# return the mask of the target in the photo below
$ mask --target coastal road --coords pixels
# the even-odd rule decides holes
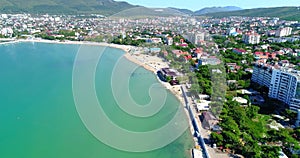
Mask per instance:
[[[187,90],[185,85],[181,85],[182,92],[185,102],[187,110],[188,109],[190,116],[190,121],[193,122],[194,131],[197,131],[199,134],[198,138],[197,136],[199,142],[198,142],[202,149],[203,155],[203,157],[210,158],[229,158],[229,155],[225,153],[220,152],[216,152],[216,150],[212,148],[209,144],[206,144],[204,140],[209,140],[211,131],[206,129],[202,128],[202,126],[199,115],[195,108],[193,99],[187,95]]]

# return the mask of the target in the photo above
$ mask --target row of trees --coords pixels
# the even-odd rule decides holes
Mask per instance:
[[[278,60],[287,60],[291,63],[297,65],[299,62],[300,64],[300,59],[299,58],[292,55],[278,55],[276,56],[280,59]]]
[[[192,88],[199,88],[197,89],[192,89],[192,91],[196,91],[196,92],[201,94],[202,93],[210,95],[212,94],[212,90],[211,73],[208,66],[206,65],[202,65],[204,66],[198,66],[200,67],[196,70],[195,71],[196,75],[197,83],[194,83],[198,85],[199,86],[195,86]]]
[[[272,48],[274,50],[278,51],[282,48],[289,48],[296,49],[300,49],[300,41],[291,42],[287,41],[288,42],[276,43],[270,43],[270,48]]]
[[[67,40],[73,41],[76,40],[80,40],[80,38],[78,39],[73,38],[70,36],[61,37],[57,37],[43,33],[41,34],[37,34],[36,37],[41,37],[39,38],[50,40],[62,40],[60,41]]]
[[[137,40],[133,40],[132,38],[128,37],[123,38],[121,34],[120,36],[119,36],[111,41],[112,43],[124,45],[129,45],[138,46],[146,42],[144,41],[146,40],[139,40],[141,39]]]

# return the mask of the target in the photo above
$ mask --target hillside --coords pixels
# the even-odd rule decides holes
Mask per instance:
[[[129,8],[131,9],[124,10],[111,16],[112,17],[118,17],[116,18],[122,17],[141,18],[146,17],[163,16],[186,16],[186,14],[174,9],[168,8],[153,8],[139,7],[135,7],[133,8]]]
[[[208,16],[219,17],[238,16],[258,17],[278,17],[282,19],[289,20],[296,20],[300,21],[300,8],[298,7],[277,7],[273,8],[264,8],[248,9],[237,11],[227,12],[223,12],[204,14]]]
[[[110,15],[136,6],[131,5],[126,2],[117,2],[113,0],[0,0],[0,13],[24,13],[22,12],[31,13],[41,13],[58,14],[62,13],[67,14],[71,14],[92,13],[96,13],[106,15]]]
[[[207,7],[200,10],[194,12],[194,15],[201,15],[210,13],[223,12],[234,11],[241,10],[243,9],[238,7],[232,6],[227,6],[225,7]]]
[[[194,13],[194,12],[188,9],[182,9],[178,8],[168,7],[171,9],[176,10],[185,14],[189,15],[193,15]]]

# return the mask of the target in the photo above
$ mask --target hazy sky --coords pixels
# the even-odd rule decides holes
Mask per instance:
[[[148,7],[174,7],[188,9],[196,11],[205,7],[220,6],[237,6],[246,9],[253,8],[268,7],[289,6],[300,6],[300,0],[115,0],[118,1],[126,1],[132,4],[137,5],[142,5]]]

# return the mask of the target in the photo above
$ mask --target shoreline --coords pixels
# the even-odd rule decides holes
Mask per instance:
[[[172,93],[179,102],[184,109],[186,116],[187,120],[189,120],[189,116],[188,112],[185,107],[185,103],[181,89],[181,85],[171,86],[169,83],[161,81],[157,76],[157,74],[156,74],[158,70],[164,67],[169,67],[169,65],[160,58],[160,57],[143,54],[143,51],[137,52],[138,47],[125,45],[112,44],[103,42],[103,43],[98,42],[80,41],[59,41],[40,39],[18,39],[12,41],[4,42],[0,43],[0,45],[4,44],[11,44],[25,42],[35,42],[39,43],[56,44],[64,44],[83,45],[98,46],[109,47],[119,49],[120,49],[125,52],[122,56],[131,62],[136,64],[153,73],[156,77],[157,81],[163,85],[170,93]],[[189,125],[189,131],[193,133],[193,127],[190,121],[188,121]],[[190,153],[191,149],[189,149]]]
[[[160,63],[156,61],[156,62],[149,60],[144,62],[137,58],[137,56],[129,53],[130,52],[125,52],[125,53],[123,56],[128,60],[138,65],[143,67],[145,69],[152,72],[156,77],[157,81],[160,83],[168,90],[173,94],[182,105],[183,106],[185,106],[185,103],[182,94],[181,89],[181,85],[179,85],[171,86],[170,83],[164,82],[158,79],[157,74],[156,74],[158,70],[164,67],[168,67],[170,66],[166,65],[165,66]],[[146,58],[150,56],[153,58],[160,58],[156,56],[155,57],[150,55],[140,54],[138,56],[142,56],[139,58],[144,58],[146,55]],[[157,63],[161,64],[158,67]],[[151,63],[153,64],[149,64],[149,62]],[[154,65],[156,66],[153,66]]]
[[[132,62],[140,66],[141,66],[147,70],[150,71],[156,75],[156,72],[163,67],[169,67],[166,63],[162,61],[162,59],[156,56],[155,57],[153,56],[140,53],[138,54],[131,53],[132,50],[137,48],[139,48],[134,46],[124,45],[113,44],[102,42],[103,43],[98,42],[82,41],[59,41],[55,40],[35,39],[18,39],[12,41],[4,42],[0,43],[0,45],[5,44],[11,44],[23,42],[35,42],[39,43],[56,44],[64,44],[85,45],[98,46],[109,47],[119,49],[120,49],[125,52],[123,56],[124,57],[131,62]],[[161,81],[157,78],[158,82],[159,82],[176,97],[183,106],[185,105],[182,94],[180,87],[180,85],[172,86],[168,83],[163,82]],[[146,58],[152,57],[152,60]],[[138,59],[138,55],[141,58],[143,59]]]
[[[59,41],[55,40],[37,39],[16,39],[18,40],[14,40],[6,42],[1,42],[0,45],[3,44],[10,44],[24,42],[35,42],[39,43],[56,44],[65,44],[82,45],[100,46],[107,47],[111,47],[119,49],[121,49],[126,52],[127,52],[134,46],[121,45],[109,43],[101,42],[102,43],[98,42],[82,41]]]

